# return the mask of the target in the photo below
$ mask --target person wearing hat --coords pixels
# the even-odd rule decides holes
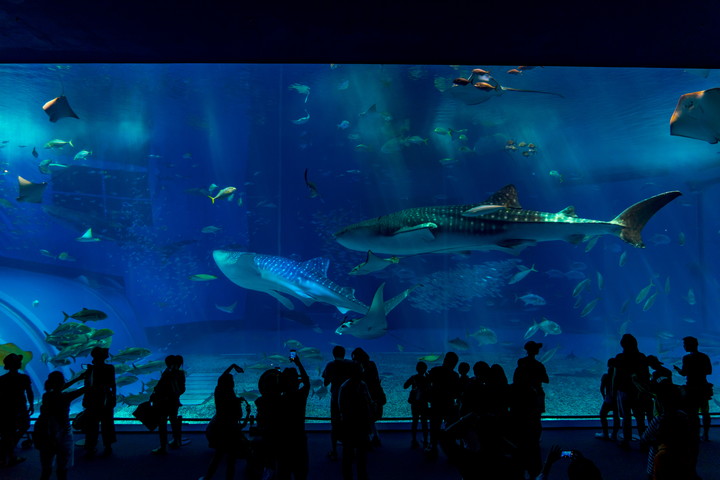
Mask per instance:
[[[9,372],[0,377],[0,466],[12,466],[22,462],[25,458],[15,456],[14,451],[19,440],[29,428],[30,424],[29,418],[34,412],[34,397],[30,377],[18,372],[21,368],[23,356],[12,353],[3,358],[4,368]]]
[[[540,439],[542,431],[541,416],[545,411],[545,393],[542,385],[550,381],[544,365],[536,357],[544,344],[532,341],[528,341],[524,346],[527,356],[519,359],[513,376],[512,395],[515,399],[512,403],[511,410],[511,415],[520,427],[517,436],[517,440],[523,470],[529,472],[530,478],[534,478],[541,473],[542,463],[540,444]]]
[[[87,366],[87,374],[85,378],[85,384],[87,390],[83,398],[83,405],[86,417],[85,434],[85,458],[91,458],[95,456],[99,433],[101,429],[104,449],[103,456],[109,456],[112,452],[112,445],[116,440],[114,421],[114,408],[116,404],[116,390],[115,369],[113,365],[104,363],[109,357],[109,348],[96,347],[91,350],[92,364]]]
[[[674,366],[674,369],[681,375],[686,377],[685,396],[687,403],[688,413],[695,415],[700,411],[702,416],[703,440],[708,441],[709,439],[710,420],[709,409],[709,400],[713,395],[713,385],[707,381],[707,376],[712,374],[712,365],[708,356],[698,350],[699,343],[696,337],[688,336],[683,338],[683,344],[685,351],[689,353],[682,358],[682,367]]]

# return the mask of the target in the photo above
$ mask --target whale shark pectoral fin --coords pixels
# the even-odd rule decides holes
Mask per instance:
[[[435,240],[435,237],[431,230],[437,228],[437,224],[430,222],[425,223],[409,227],[403,227],[395,231],[392,235],[403,235],[403,238],[409,241],[422,241],[426,242]]]
[[[337,310],[342,314],[347,314],[350,310],[348,308],[344,308],[339,306],[336,306]]]
[[[292,302],[287,298],[279,293],[273,290],[265,290],[265,292],[274,298],[284,306],[290,310],[294,310],[294,306]]]

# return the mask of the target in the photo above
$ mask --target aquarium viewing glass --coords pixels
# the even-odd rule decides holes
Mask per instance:
[[[551,377],[546,390],[548,416],[596,415],[601,404],[599,385],[608,358],[620,352],[619,339],[624,332],[637,336],[641,352],[658,356],[669,368],[682,362],[682,337],[692,334],[715,362],[720,344],[717,265],[720,228],[720,151],[711,141],[720,133],[720,109],[716,91],[690,97],[670,129],[670,122],[681,95],[718,87],[717,71],[680,69],[414,65],[83,64],[79,65],[4,65],[0,71],[0,226],[0,355],[19,350],[33,354],[26,368],[38,393],[49,371],[60,368],[68,378],[79,373],[93,345],[108,345],[117,369],[120,397],[115,416],[125,417],[148,396],[168,354],[182,354],[188,375],[181,413],[187,419],[213,416],[212,392],[220,373],[233,362],[246,370],[236,376],[236,391],[254,401],[259,375],[271,367],[287,368],[289,349],[296,349],[311,378],[308,417],[329,417],[329,397],[320,376],[335,344],[366,349],[378,367],[388,399],[386,417],[410,417],[404,384],[421,356],[432,368],[448,350],[458,352],[461,362],[501,364],[510,380],[528,339],[544,344],[539,355]],[[618,215],[633,204],[675,190],[634,214],[624,220]],[[384,219],[346,227],[392,213]]]

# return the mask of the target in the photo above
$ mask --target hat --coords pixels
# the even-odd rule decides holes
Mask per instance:
[[[524,346],[524,349],[529,352],[532,351],[537,352],[542,348],[543,344],[532,341],[528,341]]]
[[[23,356],[14,353],[10,353],[3,359],[4,367],[7,371],[12,368],[20,369],[22,362]]]
[[[100,359],[104,360],[109,358],[109,349],[107,348],[96,346],[91,350],[90,354],[93,359]]]
[[[662,363],[656,356],[652,355],[648,355],[647,358],[648,364],[652,366],[653,365],[663,365],[663,361]]]

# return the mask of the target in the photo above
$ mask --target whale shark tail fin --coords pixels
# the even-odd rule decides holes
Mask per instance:
[[[619,232],[620,238],[626,242],[638,248],[644,248],[645,246],[642,240],[641,231],[648,221],[662,208],[677,197],[682,193],[678,191],[669,191],[649,198],[630,206],[610,222],[624,227]]]

